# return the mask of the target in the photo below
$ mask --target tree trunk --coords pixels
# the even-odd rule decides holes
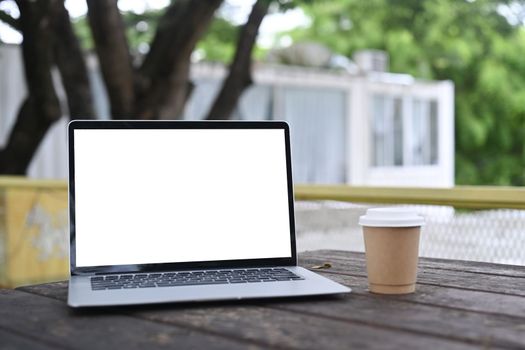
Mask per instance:
[[[30,97],[23,102],[18,114],[15,124],[11,132],[6,146],[0,152],[0,174],[25,175],[32,158],[38,147],[52,123],[48,120],[39,117],[34,99]]]
[[[241,29],[234,58],[228,75],[223,84],[221,89],[210,110],[207,119],[210,120],[225,120],[230,118],[235,108],[240,97],[245,89],[252,84],[251,71],[251,63],[252,65],[251,55],[257,35],[259,27],[267,12],[270,1],[266,0],[258,0],[253,6],[252,10],[246,23]]]
[[[179,119],[183,119],[184,108],[188,99],[192,92],[194,87],[194,84],[188,80],[191,65],[191,61],[188,59],[187,61],[176,66],[179,71],[172,73],[172,80],[170,84],[171,88],[166,102],[159,108],[159,119],[166,120]]]
[[[87,67],[79,42],[73,30],[68,12],[64,6],[64,1],[55,1],[53,11],[53,30],[54,36],[53,49],[55,61],[59,70],[67,97],[69,113],[70,119],[91,119],[94,117],[93,104]]]
[[[136,113],[145,119],[156,119],[162,115],[166,118],[166,114],[160,112],[164,109],[180,114],[186,101],[189,73],[189,67],[190,57],[196,43],[203,34],[211,21],[215,11],[223,0],[179,0],[173,2],[159,22],[158,28],[149,53],[146,57],[139,71],[139,80],[137,96]],[[172,99],[174,92],[177,96]],[[178,114],[171,117],[176,118]],[[169,104],[169,108],[164,107]]]
[[[127,41],[125,34],[125,27],[115,0],[87,0],[88,8],[88,18],[93,37],[100,66],[111,106],[111,117],[114,119],[135,119],[133,112],[133,108],[135,97],[134,86],[134,73],[131,58]]]
[[[137,73],[133,69],[122,20],[115,0],[88,0],[89,22],[92,30],[101,69],[110,100],[113,118],[128,118],[139,117],[148,119],[180,117],[191,88],[189,80],[190,57],[196,43],[206,30],[222,0],[174,0],[161,19],[149,53]],[[63,5],[63,0],[16,0],[21,14],[20,19],[9,23],[20,29],[24,37],[22,47],[28,95],[22,106],[6,145],[0,152],[0,173],[24,174],[34,154],[51,125],[62,116],[51,73],[53,62],[57,64],[67,96],[70,116],[85,118],[93,115],[88,76],[83,56],[69,21],[69,15]],[[233,66],[242,66],[240,58]],[[252,42],[247,49],[251,52]]]
[[[23,36],[22,49],[28,93],[28,97],[20,109],[16,122],[12,129],[6,145],[0,152],[0,173],[24,175],[31,160],[41,141],[52,124],[61,117],[60,105],[54,88],[51,73],[51,60],[49,47],[51,46],[51,8],[53,0],[42,0],[37,2],[29,0],[18,0],[17,2],[20,12],[20,26]]]

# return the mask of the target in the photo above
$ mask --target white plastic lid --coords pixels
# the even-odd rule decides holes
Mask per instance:
[[[423,226],[425,222],[424,218],[412,210],[405,208],[391,208],[372,208],[367,210],[366,214],[359,217],[359,224],[363,226],[380,227],[408,227]]]

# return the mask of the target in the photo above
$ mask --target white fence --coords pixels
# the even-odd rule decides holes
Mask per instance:
[[[426,205],[404,205],[425,216],[426,224],[422,229],[420,245],[420,256],[427,257],[488,262],[521,265],[525,265],[525,210],[507,209],[467,210],[458,210],[448,206]],[[362,229],[358,224],[358,219],[370,207],[385,206],[377,204],[353,203],[327,201],[297,201],[295,207],[298,252],[321,249],[333,249],[364,252]]]

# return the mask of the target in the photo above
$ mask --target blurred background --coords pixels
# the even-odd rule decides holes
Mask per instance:
[[[360,251],[364,249],[357,218],[371,205],[400,205],[414,207],[428,219],[421,245],[423,256],[517,264],[525,264],[525,174],[525,1],[465,0],[301,0],[171,0],[86,0],[0,0],[0,263],[0,284],[9,286],[67,277],[67,159],[66,124],[72,119],[286,120],[291,126],[299,251],[327,248]]]

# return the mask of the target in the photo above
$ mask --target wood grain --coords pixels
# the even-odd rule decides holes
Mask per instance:
[[[486,275],[496,275],[525,278],[525,266],[500,264],[483,262],[444,259],[438,258],[428,258],[427,257],[420,259],[419,266],[431,269],[441,269],[453,271],[461,271],[474,273],[478,273]],[[352,252],[341,250],[318,250],[314,252],[304,252],[300,255],[305,257],[312,256],[321,256],[354,260],[363,261],[365,260],[365,254],[361,252]]]
[[[0,290],[0,329],[13,333],[22,331],[33,339],[43,343],[58,347],[94,349],[160,349],[173,348],[174,343],[181,348],[235,349],[258,348],[257,344],[228,339],[227,337],[215,336],[196,331],[192,329],[159,323],[120,314],[122,312],[109,309],[80,313],[76,313],[70,310],[63,301],[19,291],[5,290]]]
[[[75,337],[77,346],[83,348],[102,347],[97,336],[104,339],[104,347],[118,346],[105,338],[119,339],[119,347],[141,348],[161,348],[176,345],[195,348],[221,348],[332,349],[397,349],[401,348],[460,349],[482,348],[499,349],[525,349],[525,297],[520,295],[523,280],[520,276],[513,278],[511,272],[522,273],[518,267],[439,260],[421,259],[422,275],[415,294],[400,296],[381,296],[368,293],[363,254],[331,251],[317,251],[301,254],[300,263],[306,267],[331,261],[332,268],[318,272],[353,289],[353,293],[346,296],[216,303],[182,304],[167,304],[152,306],[100,309],[80,313],[70,311],[65,305],[67,294],[67,282],[30,286],[11,291],[0,291],[0,328],[16,341],[16,330],[32,334],[47,345],[57,341],[65,347],[74,346],[69,339]],[[499,280],[503,281],[500,286],[490,286]],[[465,275],[471,279],[464,281]]]
[[[408,332],[400,338],[398,330],[365,323],[339,319],[328,319],[323,316],[308,314],[292,309],[288,310],[270,307],[275,300],[268,304],[255,301],[238,303],[208,303],[195,305],[164,305],[128,308],[121,308],[115,311],[130,317],[191,329],[209,334],[221,335],[267,347],[311,349],[329,348],[334,349],[344,349],[348,347],[360,348],[365,344],[373,343],[378,337],[385,340],[380,349],[397,349],[402,348],[417,349],[424,343],[435,348],[468,349],[472,346],[462,339],[458,342],[453,339],[443,338]],[[65,300],[65,282],[48,289],[46,285],[22,288],[22,290]],[[320,304],[336,306],[342,300],[339,298],[321,298]],[[285,300],[294,305],[301,304],[307,308],[312,299]],[[338,309],[330,308],[332,313]]]
[[[0,328],[0,349],[5,350],[11,350],[26,349],[39,350],[62,349],[68,349],[57,344],[46,344],[36,340],[31,339],[27,334],[16,334]]]
[[[418,281],[415,294],[396,296],[390,296],[387,298],[398,300],[449,308],[492,314],[500,314],[519,318],[523,318],[525,314],[525,298],[520,296],[500,294],[496,293],[444,286],[426,285],[422,283],[418,276]],[[363,268],[356,267],[355,262],[339,261],[332,263],[332,268],[328,270],[315,271],[326,276],[335,281],[351,287],[354,293],[372,295],[368,290],[368,283]],[[306,267],[316,265],[326,260],[326,258],[310,258],[302,257],[301,264]],[[521,288],[518,284],[516,288]]]
[[[525,288],[519,288],[525,285],[525,280],[521,276],[515,277],[505,274],[472,272],[466,271],[459,261],[449,263],[449,268],[443,268],[429,267],[428,262],[425,262],[426,259],[421,259],[418,271],[418,284],[435,285],[481,291],[520,296],[525,296]],[[353,275],[366,277],[365,261],[363,254],[355,255],[355,253],[345,252],[348,257],[336,256],[332,256],[327,260],[326,256],[318,253],[309,253],[301,254],[304,266],[311,266],[307,259],[311,258],[315,259],[313,265],[318,264],[329,260],[333,265],[334,261],[342,264],[338,265],[344,268],[340,271]],[[487,270],[491,271],[489,266]],[[522,273],[519,270],[517,274]]]

